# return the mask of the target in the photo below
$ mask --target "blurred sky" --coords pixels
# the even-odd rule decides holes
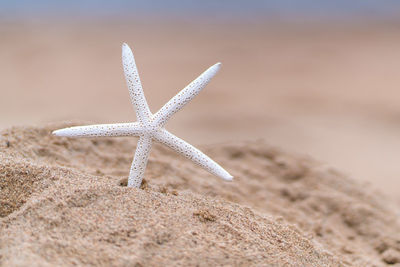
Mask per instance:
[[[321,19],[344,19],[358,17],[394,18],[400,14],[400,1],[396,0],[319,0],[239,0],[189,0],[185,1],[179,0],[151,0],[147,1],[131,0],[77,0],[63,1],[41,0],[0,0],[0,18],[17,18],[21,17],[36,18],[62,17],[99,16],[116,16],[141,17],[151,15],[161,15],[177,17],[206,17],[226,19],[256,19],[270,17],[288,18],[303,17]]]

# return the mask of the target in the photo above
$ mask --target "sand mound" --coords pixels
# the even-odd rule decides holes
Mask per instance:
[[[5,266],[14,265],[71,265],[75,264],[140,265],[245,265],[336,266],[340,265],[363,266],[379,266],[400,263],[400,227],[398,211],[378,193],[311,159],[285,153],[260,141],[238,144],[222,144],[203,149],[235,176],[234,182],[229,183],[214,177],[168,149],[157,145],[153,147],[146,174],[146,182],[141,189],[133,189],[123,186],[127,177],[136,142],[134,138],[75,139],[57,138],[50,135],[51,130],[67,125],[60,124],[39,128],[13,128],[2,132],[0,140],[0,263]]]

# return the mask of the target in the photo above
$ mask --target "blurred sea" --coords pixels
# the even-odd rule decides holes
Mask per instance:
[[[281,18],[285,19],[296,18],[335,19],[345,19],[357,17],[373,17],[394,19],[400,15],[400,0],[337,0],[333,1],[323,0],[318,1],[312,0],[218,0],[185,1],[179,0],[171,0],[167,1],[161,0],[142,1],[138,0],[77,0],[63,1],[41,0],[18,0],[14,1],[0,0],[0,18],[16,18],[23,17],[27,18],[78,17],[128,17],[161,16],[192,18],[201,17],[234,20],[242,19],[246,20],[272,18]]]

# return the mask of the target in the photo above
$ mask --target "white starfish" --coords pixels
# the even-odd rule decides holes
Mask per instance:
[[[221,63],[213,65],[187,86],[169,101],[155,114],[151,113],[144,95],[141,83],[132,52],[128,45],[124,43],[122,47],[122,59],[124,71],[132,103],[134,107],[138,121],[131,123],[103,124],[86,126],[70,127],[54,131],[53,134],[57,136],[74,137],[126,136],[138,136],[139,138],[136,150],[130,172],[128,182],[128,187],[138,187],[141,185],[153,139],[166,145],[194,162],[204,168],[211,173],[226,180],[231,180],[234,178],[230,174],[214,161],[195,147],[167,131],[164,126],[170,117],[181,109],[200,92],[220,69]]]

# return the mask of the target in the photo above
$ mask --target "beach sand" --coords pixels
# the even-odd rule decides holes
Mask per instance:
[[[227,182],[213,176],[169,149],[157,144],[152,149],[142,189],[126,188],[126,180],[136,142],[135,138],[68,139],[51,136],[51,130],[81,123],[54,124],[43,127],[15,127],[2,131],[0,139],[0,265],[5,266],[104,265],[124,266],[175,265],[209,266],[214,265],[259,266],[383,266],[400,262],[400,225],[394,204],[374,189],[348,178],[339,172],[308,157],[287,153],[262,141],[220,144],[201,148],[234,175],[234,182]]]
[[[398,23],[288,24],[268,22],[250,24],[161,22],[153,19],[151,23],[144,21],[0,22],[0,126],[3,130],[0,137],[0,266],[106,265],[125,266],[179,265],[210,266],[216,265],[269,266],[400,266],[400,178],[400,132],[399,77],[400,63]],[[136,138],[69,139],[51,136],[51,130],[73,125],[136,121],[123,76],[120,51],[122,42],[127,42],[133,50],[148,102],[153,113],[205,69],[219,61],[223,63],[221,71],[195,99],[167,123],[167,129],[200,148],[224,167],[236,178],[231,182],[220,180],[159,144],[152,148],[142,189],[124,187],[136,145]]]

